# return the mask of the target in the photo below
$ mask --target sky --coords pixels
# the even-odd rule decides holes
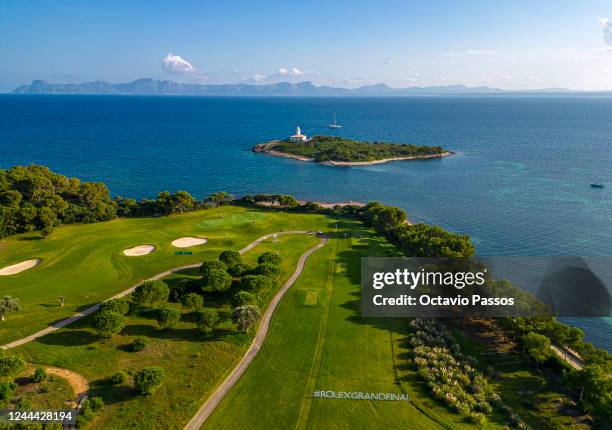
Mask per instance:
[[[396,87],[446,85],[487,86],[507,89],[562,88],[585,90],[612,90],[612,1],[608,0],[486,0],[372,1],[366,0],[252,1],[235,0],[213,1],[154,1],[0,0],[0,92],[6,92],[38,78],[52,82],[85,82],[97,80],[125,82],[144,77],[196,83],[261,83],[311,81],[317,85],[352,87],[381,83]]]

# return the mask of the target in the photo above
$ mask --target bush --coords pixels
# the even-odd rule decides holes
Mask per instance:
[[[197,311],[202,308],[204,304],[204,300],[202,296],[198,294],[194,293],[189,293],[183,297],[182,301],[182,305],[186,308],[192,311]]]
[[[233,323],[236,324],[238,331],[242,332],[246,332],[250,330],[256,323],[260,316],[260,312],[257,306],[251,305],[245,305],[235,308],[231,316],[231,318]]]
[[[91,324],[100,337],[111,337],[121,331],[125,325],[125,318],[116,312],[110,311],[99,311],[94,316]]]
[[[128,381],[128,377],[127,373],[123,371],[118,371],[120,372],[115,373],[111,378],[112,383],[115,385],[125,385]]]
[[[165,372],[163,368],[156,366],[146,367],[134,376],[134,386],[139,393],[143,395],[149,395],[156,391],[162,384],[165,377]]]
[[[271,278],[277,277],[280,273],[280,267],[278,266],[267,263],[263,263],[265,264],[260,264],[251,272],[255,275],[267,276]]]
[[[17,384],[16,384],[12,382],[0,382],[0,404],[4,404],[11,400],[17,388]]]
[[[36,368],[34,372],[31,377],[32,382],[37,383],[39,383],[43,381],[47,376],[47,372],[42,368]]]
[[[269,251],[260,255],[257,260],[258,264],[268,264],[276,266],[280,265],[282,261],[281,257],[277,254]]]
[[[132,298],[134,302],[140,305],[146,305],[153,306],[160,303],[168,301],[169,295],[169,289],[166,283],[160,280],[147,280],[138,285],[134,292],[132,294]]]
[[[232,305],[235,307],[239,307],[245,305],[253,305],[257,303],[256,296],[246,291],[241,291],[237,293],[232,297]]]
[[[20,372],[25,368],[25,364],[24,360],[17,356],[8,356],[4,357],[0,357],[0,377],[7,377],[12,376]]]
[[[222,262],[218,260],[206,260],[208,261],[204,261],[200,267],[200,273],[204,274],[208,271],[217,269],[223,271],[227,271],[227,266]]]
[[[79,414],[77,417],[77,427],[80,427],[95,417],[96,413],[99,412],[104,405],[104,403],[100,397],[92,397],[84,400],[81,405],[81,409]]]
[[[242,259],[240,253],[236,251],[226,250],[219,255],[218,260],[222,262],[226,265],[228,269],[233,267],[239,264],[242,264]]]
[[[196,318],[196,324],[199,330],[200,330],[205,334],[210,334],[214,329],[218,323],[220,318],[217,312],[213,310],[209,309],[204,309],[206,310],[199,311]]]
[[[262,275],[247,275],[241,279],[241,287],[246,290],[254,292],[258,292],[270,290],[273,285],[273,281],[270,277]]]
[[[131,346],[131,350],[134,352],[138,352],[144,350],[148,343],[148,339],[145,337],[139,337],[135,338]]]
[[[171,327],[179,321],[181,317],[180,311],[174,308],[170,307],[166,307],[158,310],[156,317],[156,319],[160,327],[165,328]]]
[[[118,313],[120,315],[126,315],[129,310],[129,303],[124,297],[119,299],[115,299],[103,302],[100,306],[99,311],[110,311]]]
[[[224,270],[216,269],[212,269],[204,271],[202,278],[202,283],[204,288],[208,288],[213,291],[220,292],[226,291],[230,288],[232,283],[232,279],[230,275]]]

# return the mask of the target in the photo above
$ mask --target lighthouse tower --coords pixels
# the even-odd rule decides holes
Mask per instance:
[[[296,128],[296,131],[294,135],[290,136],[289,140],[293,142],[303,142],[308,140],[307,136],[302,134],[301,131],[301,129],[298,125]]]

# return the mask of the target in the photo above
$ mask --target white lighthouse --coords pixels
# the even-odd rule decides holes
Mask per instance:
[[[303,142],[308,140],[307,136],[302,134],[301,131],[301,129],[298,125],[296,128],[296,131],[294,135],[290,136],[289,140],[293,142]]]

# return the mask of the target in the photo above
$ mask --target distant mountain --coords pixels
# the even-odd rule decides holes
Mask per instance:
[[[15,94],[84,94],[115,95],[174,95],[197,96],[398,96],[419,95],[423,96],[442,95],[529,94],[575,93],[570,90],[554,88],[550,89],[514,91],[485,87],[467,87],[463,85],[457,85],[426,87],[392,88],[385,84],[369,85],[351,89],[326,86],[316,86],[308,81],[297,83],[282,82],[278,83],[257,85],[249,84],[217,84],[213,85],[203,84],[180,83],[167,80],[160,81],[149,78],[145,78],[126,83],[113,84],[103,81],[99,81],[76,84],[70,83],[66,84],[52,83],[40,80],[35,80],[29,85],[22,85],[11,92]]]

